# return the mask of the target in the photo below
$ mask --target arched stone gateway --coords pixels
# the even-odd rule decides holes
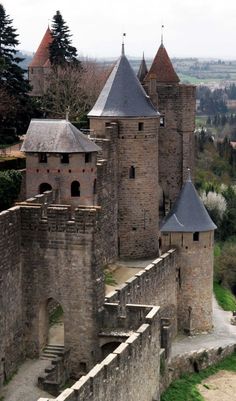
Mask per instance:
[[[52,190],[52,186],[50,184],[46,183],[41,183],[39,187],[39,193],[41,194],[47,191],[48,191]]]
[[[53,298],[49,298],[40,305],[39,312],[39,323],[38,327],[39,339],[39,348],[41,352],[47,344],[54,345],[60,345],[60,346],[64,345],[64,312],[62,307],[60,303]]]

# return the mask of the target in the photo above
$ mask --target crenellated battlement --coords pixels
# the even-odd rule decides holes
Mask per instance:
[[[119,389],[120,399],[126,399],[128,393],[130,396],[129,401],[136,401],[138,396],[139,401],[144,401],[151,399],[152,395],[157,393],[158,389],[156,377],[159,371],[159,359],[157,356],[159,352],[159,308],[155,307],[138,305],[129,305],[129,310],[132,316],[132,309],[136,310],[136,317],[139,317],[140,324],[129,336],[126,341],[122,343],[100,363],[94,366],[92,370],[78,381],[70,388],[64,390],[60,396],[55,400],[74,401],[87,401],[88,397],[92,401],[102,400],[105,401],[110,401],[110,396]],[[124,376],[129,377],[129,380],[124,387]],[[148,382],[148,389],[143,386],[143,382]],[[112,307],[117,310],[116,316],[119,310],[117,304]],[[150,372],[154,373],[150,378]],[[40,401],[46,401],[40,397]],[[142,376],[143,380],[138,379]]]
[[[128,303],[138,303],[145,299],[145,303],[149,298],[153,303],[155,300],[155,293],[160,285],[161,281],[166,281],[166,278],[175,273],[175,257],[176,249],[171,249],[166,253],[162,255],[151,263],[146,268],[142,270],[137,273],[132,277],[113,291],[106,295],[106,302],[119,302],[119,304],[124,306]]]

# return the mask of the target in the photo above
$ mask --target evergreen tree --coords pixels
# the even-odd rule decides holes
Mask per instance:
[[[16,48],[19,43],[17,36],[16,30],[12,25],[12,21],[6,12],[2,4],[0,4],[0,93],[4,93],[4,98],[5,104],[10,106],[6,112],[6,107],[0,107],[0,130],[1,142],[5,144],[4,137],[7,136],[15,137],[15,133],[24,133],[29,122],[33,109],[28,93],[30,89],[29,83],[25,78],[25,72],[18,63],[24,59],[17,57],[17,52]]]
[[[4,8],[2,4],[0,4],[0,87],[4,88],[10,95],[14,95],[15,97],[20,96],[27,94],[30,88],[28,82],[24,77],[25,71],[19,66],[19,62],[23,60],[15,55],[17,52],[16,47],[19,43],[18,38],[17,40],[18,35],[15,28],[12,27],[12,21],[6,13]]]
[[[50,61],[53,66],[61,66],[65,65],[69,63],[79,63],[76,57],[77,56],[77,52],[76,48],[71,45],[71,35],[69,29],[65,23],[65,22],[60,12],[61,11],[57,11],[53,18],[51,32],[52,32],[53,40],[49,47],[50,57]]]

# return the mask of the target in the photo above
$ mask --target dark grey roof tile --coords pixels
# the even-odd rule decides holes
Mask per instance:
[[[28,152],[69,153],[99,152],[100,148],[85,135],[67,120],[34,119],[30,123],[25,139],[22,146],[21,151]]]
[[[112,71],[93,108],[88,114],[89,117],[157,117],[159,114],[154,107],[135,74],[129,62],[124,54],[122,54]]]
[[[160,229],[161,232],[194,232],[209,231],[214,230],[217,228],[210,217],[206,209],[195,188],[190,179],[184,184],[184,185],[173,207],[162,223]]]

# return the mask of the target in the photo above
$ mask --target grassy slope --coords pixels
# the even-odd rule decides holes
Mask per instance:
[[[232,371],[236,372],[236,353],[235,353],[229,357],[228,357],[216,365],[208,368],[198,373],[191,374],[189,375],[185,375],[181,378],[173,382],[167,390],[163,394],[161,397],[161,401],[204,401],[203,397],[201,396],[196,387],[199,384],[205,379],[221,370],[225,370]]]
[[[233,295],[231,291],[223,287],[219,284],[215,282],[214,285],[214,291],[218,304],[226,311],[235,311],[236,309],[236,299],[234,295]]]

